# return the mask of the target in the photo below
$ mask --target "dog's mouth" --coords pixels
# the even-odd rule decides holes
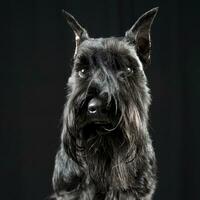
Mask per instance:
[[[106,122],[98,121],[93,123],[90,125],[91,129],[92,127],[94,131],[95,130],[97,134],[101,136],[101,135],[105,135],[112,132],[114,127],[112,123]]]
[[[82,128],[82,134],[83,138],[88,139],[86,138],[92,137],[108,135],[109,133],[109,135],[114,133],[116,129],[115,125],[109,121],[93,121],[86,123]]]

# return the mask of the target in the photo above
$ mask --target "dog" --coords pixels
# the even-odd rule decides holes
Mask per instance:
[[[144,68],[150,65],[151,47],[151,39],[150,34],[153,21],[158,11],[158,8],[153,8],[142,15],[126,33],[124,37],[95,38],[91,38],[88,33],[71,14],[62,10],[67,22],[74,32],[76,44],[73,60],[73,64],[72,72],[67,84],[68,92],[66,103],[64,107],[63,118],[63,124],[61,138],[61,144],[55,159],[55,166],[52,180],[55,193],[54,198],[60,200],[151,200],[156,187],[156,160],[150,136],[148,132],[148,112],[151,101],[150,90],[147,84],[147,79],[144,72]]]

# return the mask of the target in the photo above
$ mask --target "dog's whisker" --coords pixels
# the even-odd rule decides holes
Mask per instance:
[[[111,132],[117,129],[123,118],[122,115],[121,115],[117,123],[113,128],[109,129],[105,127],[104,129],[109,132]]]
[[[98,136],[96,134],[95,136],[88,139],[88,143],[89,142],[96,139]]]
[[[90,147],[88,151],[89,152],[97,143],[98,145],[98,140],[96,140]]]

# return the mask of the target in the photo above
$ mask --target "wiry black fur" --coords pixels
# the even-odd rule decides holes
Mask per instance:
[[[154,9],[153,17],[146,23],[141,32],[136,33],[146,40],[141,42],[138,38],[134,37],[134,27],[128,31],[125,37],[119,38],[100,38],[96,39],[90,38],[87,33],[69,13],[65,14],[71,19],[68,22],[73,29],[77,37],[72,73],[68,81],[68,94],[63,117],[63,126],[60,149],[57,153],[53,178],[53,185],[55,192],[55,196],[57,200],[121,200],[150,200],[154,191],[156,182],[156,162],[151,140],[147,130],[148,122],[148,110],[151,100],[143,67],[149,60],[149,53],[150,49],[146,52],[141,49],[149,36],[145,31],[149,32],[151,24],[157,10],[158,9]],[[87,116],[87,106],[89,101],[95,97],[99,98],[105,103],[105,108],[109,110],[106,114],[104,119],[108,124],[105,128],[93,123],[96,121]],[[82,77],[80,74],[82,69],[86,70]],[[130,30],[133,34],[131,39],[130,35]],[[149,42],[147,47],[145,48],[150,48]]]

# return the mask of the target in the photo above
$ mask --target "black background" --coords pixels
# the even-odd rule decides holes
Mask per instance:
[[[160,6],[159,12],[152,27],[153,50],[152,59],[152,66],[148,68],[146,72],[152,92],[153,101],[150,112],[150,129],[158,161],[159,171],[158,175],[159,179],[158,187],[155,194],[155,200],[196,200],[200,199],[199,189],[200,167],[199,143],[200,137],[199,105],[200,101],[200,67],[199,58],[200,18],[198,1],[175,0],[171,1],[135,0],[87,0],[83,1],[79,0],[8,0],[1,3],[1,45],[0,85],[1,89],[0,108],[1,116],[0,127],[0,199],[7,200],[42,200],[52,193],[51,182],[55,156],[59,143],[61,124],[60,120],[66,93],[66,82],[70,71],[69,64],[74,48],[74,35],[63,19],[61,12],[63,8],[72,13],[89,31],[91,37],[121,36],[135,21],[141,14],[153,7]]]

